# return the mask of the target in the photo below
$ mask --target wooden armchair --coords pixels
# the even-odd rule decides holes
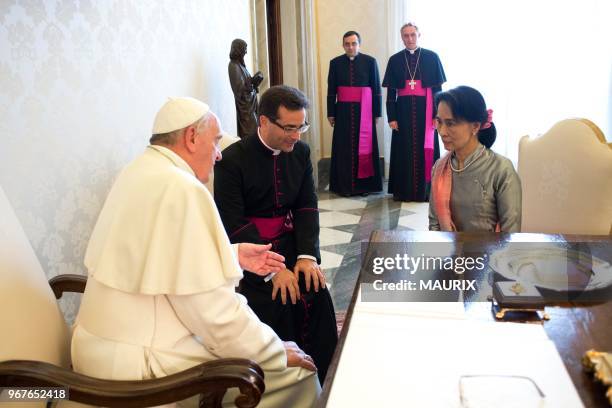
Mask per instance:
[[[79,275],[60,275],[48,281],[3,191],[0,187],[0,387],[68,387],[70,400],[89,405],[112,407],[143,407],[167,404],[201,394],[200,407],[221,407],[221,402],[228,388],[238,388],[240,392],[234,403],[239,407],[253,407],[258,404],[265,389],[263,372],[256,363],[245,359],[222,359],[204,363],[166,377],[140,381],[117,381],[97,379],[73,372],[70,367],[70,333],[56,301],[67,291],[83,292],[87,278]],[[41,403],[29,406],[45,406]]]

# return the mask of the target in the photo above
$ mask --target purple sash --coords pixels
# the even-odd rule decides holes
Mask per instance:
[[[426,96],[425,130],[424,143],[425,175],[426,182],[431,182],[431,171],[433,163],[434,133],[433,118],[433,98],[431,88],[423,88],[420,80],[414,80],[414,88],[413,90],[409,84],[410,80],[406,80],[406,84],[404,88],[398,90],[398,96]]]
[[[289,213],[285,216],[282,216],[266,218],[260,217],[247,217],[256,227],[261,237],[266,240],[272,240],[287,232],[293,231],[293,227],[291,213]]]
[[[372,141],[372,91],[370,87],[355,87],[339,86],[337,89],[337,102],[361,102],[361,114],[359,135],[358,156],[358,171],[357,178],[361,179],[371,177],[374,175],[372,155],[373,150]]]

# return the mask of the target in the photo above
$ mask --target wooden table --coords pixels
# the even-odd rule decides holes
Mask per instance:
[[[546,306],[546,312],[550,315],[551,319],[542,323],[547,335],[554,343],[561,358],[565,365],[583,403],[587,407],[609,407],[605,395],[605,388],[600,384],[593,381],[592,377],[584,372],[580,361],[584,352],[590,349],[612,352],[612,302],[607,300],[611,298],[612,287],[607,287],[600,295],[601,301],[584,303],[556,301],[554,305]],[[379,230],[372,233],[363,265],[369,265],[373,256],[381,256],[385,251],[384,243],[403,243],[408,250],[417,243],[445,242],[457,245],[461,250],[473,253],[487,253],[513,242],[533,242],[578,243],[589,248],[592,254],[605,261],[612,262],[612,238],[608,236],[599,236],[517,233],[513,234],[479,233],[456,233],[425,231],[383,231]],[[326,406],[350,325],[361,283],[372,282],[372,271],[366,267],[362,267],[345,320],[336,351],[328,371],[322,394],[316,406],[322,407]],[[469,319],[494,320],[489,304],[474,301],[481,300],[482,293],[469,291],[464,294],[464,306]],[[493,272],[488,267],[470,277],[482,281]],[[384,281],[390,281],[388,275]]]

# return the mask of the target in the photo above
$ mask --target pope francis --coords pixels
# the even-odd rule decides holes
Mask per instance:
[[[270,245],[242,244],[231,246],[211,196],[204,186],[216,161],[222,159],[218,144],[221,134],[219,120],[202,101],[186,97],[169,98],[156,115],[149,147],[120,173],[109,194],[96,223],[85,256],[89,276],[72,337],[72,360],[75,371],[98,378],[125,380],[147,379],[165,376],[209,360],[228,357],[252,359],[264,370],[266,387],[260,407],[311,407],[321,391],[312,360],[293,343],[285,343],[251,311],[243,296],[235,293],[234,287],[241,278],[243,268],[264,275],[281,270],[284,259],[270,250]],[[223,405],[232,406],[232,395],[228,393]]]

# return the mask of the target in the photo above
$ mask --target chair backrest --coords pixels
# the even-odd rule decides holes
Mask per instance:
[[[596,125],[585,119],[567,119],[559,122],[543,135],[533,139],[526,136],[520,139],[518,170],[522,185],[522,232],[584,234],[605,235],[612,234],[612,145],[607,144],[604,135]]]
[[[68,328],[41,266],[2,188],[0,186],[0,361],[21,359],[43,361],[67,368],[70,366],[70,336]]]
[[[221,139],[219,143],[220,150],[222,151],[229,146],[234,143],[240,140],[240,138],[236,136],[231,135],[228,133],[224,132]],[[209,175],[209,181],[205,184],[211,194],[214,194],[214,174]]]

